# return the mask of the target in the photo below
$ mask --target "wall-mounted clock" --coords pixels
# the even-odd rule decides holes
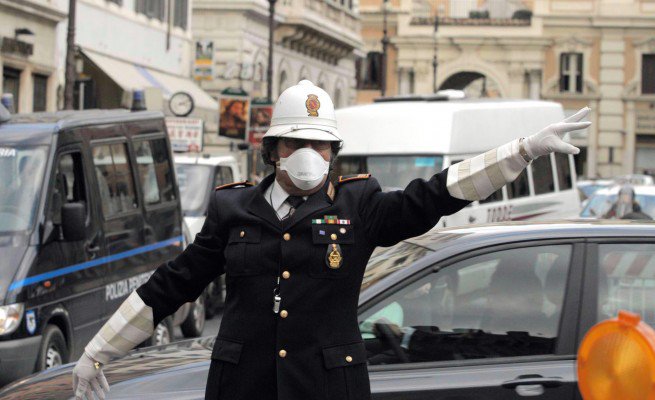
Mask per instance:
[[[170,97],[169,102],[169,107],[171,111],[175,116],[182,117],[188,116],[192,112],[194,108],[194,102],[192,97],[189,93],[185,92],[176,92]]]

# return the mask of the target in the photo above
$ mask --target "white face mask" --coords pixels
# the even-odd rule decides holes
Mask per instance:
[[[329,162],[324,160],[320,154],[311,148],[302,148],[295,151],[287,158],[280,158],[280,170],[287,171],[290,178],[296,187],[302,190],[310,190],[316,188],[323,181],[323,177],[328,173],[329,166]]]

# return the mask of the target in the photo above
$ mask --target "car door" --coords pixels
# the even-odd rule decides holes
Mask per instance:
[[[576,391],[575,358],[575,322],[577,318],[581,277],[583,244],[567,242],[530,242],[467,253],[454,259],[433,264],[407,279],[386,296],[364,305],[360,314],[360,327],[369,352],[369,369],[373,399],[450,399],[503,400],[529,397],[560,400],[573,399]]]
[[[583,312],[580,318],[577,341],[578,345],[592,326],[601,321],[618,316],[619,309],[637,313],[645,323],[655,328],[655,238],[650,237],[636,238],[624,238],[591,239],[587,247],[587,266],[585,273],[582,307]]]

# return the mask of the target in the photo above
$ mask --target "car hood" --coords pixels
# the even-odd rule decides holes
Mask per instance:
[[[3,254],[0,258],[0,302],[4,300],[7,291],[15,276],[21,262],[28,248],[28,239],[26,235],[0,235],[0,254]]]
[[[156,400],[178,399],[182,400],[203,399],[209,366],[209,359],[215,337],[206,337],[197,339],[187,340],[167,345],[150,347],[134,351],[124,358],[110,362],[103,369],[110,386],[109,399],[151,399]],[[74,399],[72,388],[72,370],[75,364],[71,363],[33,375],[15,382],[0,391],[0,400],[38,400],[46,398],[53,400]]]

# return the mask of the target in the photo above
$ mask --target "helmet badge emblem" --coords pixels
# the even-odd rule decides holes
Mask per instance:
[[[318,117],[318,110],[320,107],[320,102],[317,95],[313,94],[309,94],[305,103],[307,109],[308,115],[309,116]]]

